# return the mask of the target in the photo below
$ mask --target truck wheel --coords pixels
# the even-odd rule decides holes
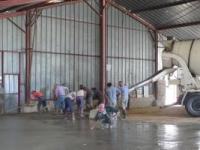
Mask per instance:
[[[185,105],[186,110],[191,116],[196,117],[200,117],[200,95],[198,94],[194,94],[190,96],[189,96]]]

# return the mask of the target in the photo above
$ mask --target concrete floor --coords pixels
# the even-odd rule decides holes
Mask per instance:
[[[58,116],[33,114],[31,115],[5,116],[0,117],[0,149],[5,150],[166,150],[195,150],[200,149],[200,122],[190,123],[177,124],[172,121],[174,120],[169,120],[168,119],[169,123],[159,123],[158,121],[138,120],[133,118],[129,120],[118,121],[117,128],[109,129],[100,129],[90,130],[89,121],[85,120],[77,120],[73,122],[68,120],[63,120],[63,117]],[[147,116],[150,118],[152,116]],[[134,117],[137,118],[137,115]]]

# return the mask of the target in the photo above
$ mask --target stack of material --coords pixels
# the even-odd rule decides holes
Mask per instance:
[[[139,88],[135,91],[137,91],[137,98],[142,98],[143,96],[143,88],[141,88],[143,87]]]
[[[153,106],[152,105],[155,100],[155,97],[153,95],[149,95],[149,97],[144,97],[138,98],[134,97],[130,98],[129,107],[130,108],[141,108]]]
[[[148,107],[152,106],[155,101],[155,99],[154,95],[149,94],[149,86],[145,86],[142,88],[140,88],[131,92],[130,94],[129,92],[129,108],[139,108]]]
[[[22,109],[22,112],[25,113],[30,113],[37,112],[38,111],[37,106],[37,101],[30,101],[30,103],[29,104],[25,104]]]
[[[48,111],[54,111],[54,100],[49,100],[48,99],[47,104]]]
[[[158,80],[157,85],[158,88],[157,93],[157,106],[160,106],[161,107],[165,105],[166,93],[166,81],[164,80]]]

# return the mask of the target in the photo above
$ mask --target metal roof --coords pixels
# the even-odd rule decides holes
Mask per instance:
[[[157,29],[161,33],[168,36],[168,35],[177,37],[179,39],[200,38],[200,0],[112,0],[117,4],[127,9],[131,13],[138,15],[133,17],[137,17],[138,16],[144,20],[139,20],[145,24],[151,26],[152,24],[153,29]],[[8,12],[17,12],[47,5],[50,5],[51,0],[0,0],[0,15],[7,15]],[[81,1],[79,0],[61,0],[61,2],[74,1]]]
[[[18,10],[22,8],[26,8],[25,7],[34,5],[39,4],[43,4],[47,2],[46,0],[2,0],[4,1],[0,1],[0,13],[6,12],[9,11],[13,11]]]
[[[66,2],[75,2],[75,1],[79,2],[81,0],[0,0],[0,13],[1,15],[5,13],[14,12],[16,12],[25,11],[30,9],[42,7],[46,6],[53,5]]]
[[[191,26],[176,28],[165,30],[160,31],[160,33],[166,36],[171,36],[176,37],[176,38],[181,40],[194,39],[199,39],[200,37],[200,25],[194,25],[196,26]]]
[[[114,0],[115,2],[116,3],[124,7],[131,12],[136,14],[152,25],[163,34],[167,36],[173,36],[179,39],[183,39],[200,38],[200,0]]]

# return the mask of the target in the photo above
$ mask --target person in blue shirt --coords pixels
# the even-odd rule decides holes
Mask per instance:
[[[126,117],[126,110],[128,105],[129,93],[129,89],[127,85],[123,84],[123,82],[121,81],[118,82],[120,93],[120,100],[122,101],[120,101],[122,109],[123,109],[124,116]]]
[[[111,85],[113,84],[110,82],[108,84],[107,82],[107,87],[106,91],[107,101],[108,99],[107,105],[112,107],[116,107],[117,103],[117,88]]]

